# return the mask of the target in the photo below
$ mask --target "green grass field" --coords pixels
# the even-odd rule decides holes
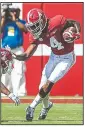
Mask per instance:
[[[83,123],[83,104],[56,104],[54,103],[53,107],[52,108],[49,112],[48,115],[45,120],[38,120],[38,118],[40,111],[42,107],[41,108],[41,104],[37,106],[36,110],[35,111],[34,118],[32,122],[29,122],[25,120],[25,110],[28,105],[29,104],[24,103],[26,104],[23,103],[18,106],[16,106],[12,103],[2,103],[1,106],[1,122],[2,126],[4,124],[8,125],[6,124],[12,125],[10,124],[15,125],[25,125],[30,124],[30,125],[34,124],[34,125],[38,124],[40,125],[47,124],[54,125],[54,124],[58,125],[62,124],[63,125],[67,125],[69,124],[74,125],[72,124],[82,125]]]

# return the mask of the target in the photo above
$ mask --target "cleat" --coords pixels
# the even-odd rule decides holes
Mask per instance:
[[[28,121],[32,121],[34,114],[34,108],[33,108],[29,106],[28,108],[27,106],[26,113],[26,120]]]
[[[45,119],[49,110],[50,110],[53,105],[52,101],[51,103],[50,101],[48,108],[42,108],[42,110],[41,111],[38,119],[41,120]]]

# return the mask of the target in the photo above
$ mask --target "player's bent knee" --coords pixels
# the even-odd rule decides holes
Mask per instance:
[[[54,83],[48,81],[45,85],[42,86],[39,92],[39,95],[43,98],[45,98],[48,93],[50,92],[52,87]]]
[[[42,87],[39,92],[40,97],[44,98],[46,95],[46,91],[45,93]]]

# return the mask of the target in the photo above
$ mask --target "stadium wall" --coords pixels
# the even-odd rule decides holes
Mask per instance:
[[[83,94],[83,3],[23,3],[22,6],[22,18],[25,19],[28,11],[33,8],[39,8],[43,10],[49,18],[54,16],[58,14],[61,14],[68,18],[76,20],[80,22],[81,26],[81,35],[80,39],[75,42],[75,53],[77,57],[76,58],[76,63],[66,75],[59,81],[55,84],[51,92],[51,95],[56,96],[74,96],[78,95],[82,96]],[[34,55],[30,59],[30,60],[26,62],[27,67],[26,76],[26,84],[27,94],[30,95],[36,95],[38,92],[38,87],[40,82],[42,71],[44,66],[48,60],[50,53],[50,48],[47,48],[49,47],[43,45],[43,46],[40,45]],[[29,34],[25,34],[24,37],[24,50],[25,48],[25,51],[29,44],[28,39]]]

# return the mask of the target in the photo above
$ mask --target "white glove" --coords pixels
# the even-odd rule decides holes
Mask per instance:
[[[8,96],[13,102],[14,100],[15,105],[19,106],[18,105],[20,104],[20,100],[18,96],[16,96],[12,93],[11,92]]]
[[[16,59],[16,54],[14,54],[11,50],[11,49],[8,45],[4,47],[6,48],[5,49],[9,51],[10,52],[11,52],[13,59]]]
[[[11,48],[7,45],[6,47],[5,45],[5,49],[11,52]]]

